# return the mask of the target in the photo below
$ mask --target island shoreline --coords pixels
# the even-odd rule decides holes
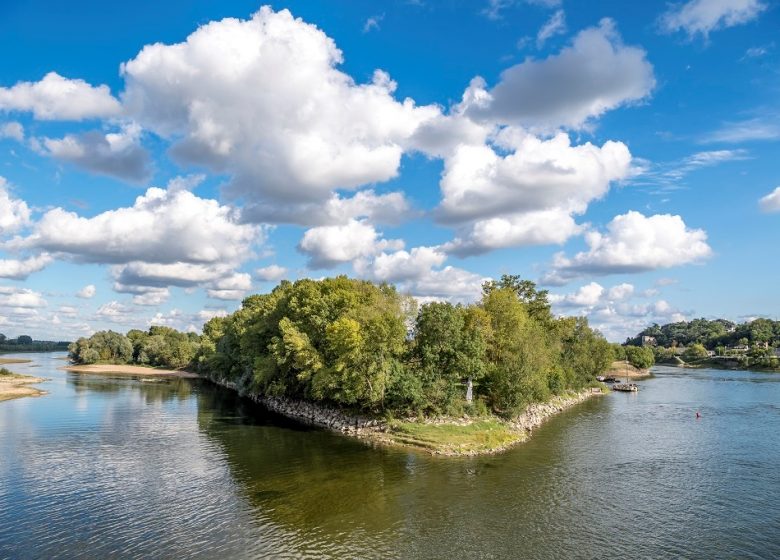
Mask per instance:
[[[372,445],[411,449],[442,457],[464,457],[497,454],[527,440],[535,429],[552,417],[595,396],[602,396],[608,393],[601,388],[588,388],[582,391],[554,397],[547,402],[530,404],[525,411],[508,421],[493,415],[485,417],[436,417],[423,420],[405,418],[405,422],[425,425],[466,426],[479,421],[490,420],[504,426],[512,436],[508,441],[494,447],[479,449],[417,444],[396,436],[392,427],[386,420],[366,415],[355,414],[327,405],[283,397],[261,395],[240,388],[238,384],[227,380],[204,377],[216,385],[235,391],[241,396],[256,402],[270,411],[303,424],[317,427],[361,440]]]

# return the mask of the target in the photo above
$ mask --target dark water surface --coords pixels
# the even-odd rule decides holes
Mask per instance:
[[[199,381],[178,380],[150,383],[134,378],[71,374],[55,369],[64,363],[51,354],[35,354],[34,363],[10,366],[14,371],[52,378],[41,386],[49,395],[0,403],[0,558],[447,558],[780,558],[780,374],[658,368],[655,378],[641,382],[641,392],[593,399],[550,420],[526,443],[496,457],[441,459],[401,450],[377,449],[324,431],[308,429],[268,413],[227,391]]]

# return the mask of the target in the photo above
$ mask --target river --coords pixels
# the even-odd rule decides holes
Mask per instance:
[[[438,458],[399,449],[376,448],[326,431],[310,429],[268,413],[255,404],[203,381],[173,379],[153,384],[136,378],[73,374],[59,370],[61,354],[31,354],[32,363],[8,366],[16,372],[51,378],[39,386],[50,394],[0,403],[0,559],[107,558],[448,558],[780,558],[780,375],[757,372],[655,368],[655,377],[641,382],[639,394],[614,394],[589,400],[546,422],[527,442],[497,456],[457,459]]]

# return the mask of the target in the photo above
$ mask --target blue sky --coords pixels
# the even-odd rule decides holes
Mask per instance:
[[[394,284],[420,300],[473,301],[483,279],[511,272],[549,288],[557,313],[584,315],[611,340],[620,340],[649,324],[694,318],[780,316],[776,287],[780,223],[778,3],[770,0],[693,0],[678,3],[570,2],[563,0],[482,0],[443,2],[395,0],[383,2],[278,2],[266,7],[252,2],[71,2],[26,2],[0,6],[0,46],[8,55],[0,61],[0,333],[67,340],[106,328],[123,331],[159,323],[197,331],[209,317],[236,310],[245,294],[269,291],[279,280],[345,274]]]

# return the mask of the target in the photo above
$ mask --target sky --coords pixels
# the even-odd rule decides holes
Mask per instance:
[[[647,326],[702,317],[743,321],[755,317],[780,318],[778,290],[780,223],[780,6],[776,0],[691,0],[677,3],[549,0],[409,0],[252,3],[247,1],[115,2],[76,0],[68,3],[33,1],[0,4],[0,119],[0,332],[12,338],[26,333],[37,339],[70,340],[104,329],[120,331],[160,324],[197,332],[209,318],[236,311],[245,295],[268,292],[280,281],[343,275],[390,283],[421,301],[477,301],[483,281],[513,273],[547,288],[556,314],[584,316],[610,340],[621,341]]]

